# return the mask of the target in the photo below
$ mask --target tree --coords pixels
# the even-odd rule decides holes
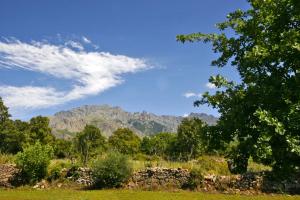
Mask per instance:
[[[22,150],[23,143],[25,142],[25,135],[16,127],[14,121],[13,122],[10,118],[9,120],[10,116],[8,109],[4,104],[0,96],[0,152],[6,153],[10,153],[14,154]]]
[[[57,139],[55,140],[54,149],[54,155],[58,158],[70,158],[70,157],[74,152],[73,153],[72,141],[67,140],[63,139]]]
[[[25,135],[16,128],[12,120],[9,120],[4,123],[5,124],[5,128],[2,129],[2,131],[0,131],[0,152],[7,153],[15,154],[22,150],[23,146],[26,141]]]
[[[113,133],[109,138],[109,144],[116,150],[120,152],[120,153],[134,155],[132,154],[138,153],[140,146],[141,140],[134,132],[127,128],[120,128],[113,132]]]
[[[190,159],[200,155],[204,150],[204,142],[203,142],[205,131],[206,124],[201,121],[200,119],[196,118],[184,118],[181,123],[178,127],[177,134],[177,144],[179,145],[178,149],[181,154],[184,158],[189,160]]]
[[[220,57],[212,62],[213,66],[224,67],[229,63],[238,71],[242,83],[234,83],[219,75],[211,77],[209,81],[220,89],[214,94],[205,93],[202,99],[195,102],[196,106],[207,103],[214,108],[217,108],[221,116],[218,123],[220,139],[227,142],[237,141],[237,145],[229,154],[232,164],[232,172],[239,173],[246,171],[250,155],[256,161],[273,166],[273,170],[281,171],[294,170],[300,165],[300,76],[300,1],[296,0],[248,0],[251,6],[249,10],[244,11],[238,10],[229,14],[225,22],[217,24],[221,34],[208,34],[196,33],[185,35],[178,35],[176,40],[194,42],[200,41],[211,42],[215,53],[219,53]],[[234,31],[235,36],[230,36],[226,31],[230,29]]]
[[[75,146],[77,150],[80,154],[83,164],[86,165],[89,159],[89,157],[94,156],[98,153],[102,153],[106,148],[106,140],[104,136],[102,136],[100,129],[92,125],[86,125],[83,131],[77,134],[75,138]]]
[[[141,151],[146,154],[151,155],[165,156],[167,155],[167,151],[174,140],[176,140],[176,135],[172,133],[168,133],[162,132],[163,133],[158,133],[149,137],[147,136],[142,139],[141,146]]]
[[[1,97],[0,98],[0,130],[3,129],[3,126],[6,121],[9,120],[10,115],[11,116],[8,111],[8,107],[5,106],[3,101]]]
[[[34,143],[38,141],[42,144],[44,145],[47,144],[51,144],[54,142],[55,138],[51,133],[51,129],[49,126],[49,118],[47,117],[38,116],[30,119],[29,127],[30,131],[30,137],[31,143]]]

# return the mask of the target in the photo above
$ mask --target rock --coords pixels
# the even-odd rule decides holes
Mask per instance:
[[[5,187],[9,188],[13,187],[13,184],[18,180],[20,171],[15,165],[11,164],[2,164],[4,165],[0,165],[0,187]]]
[[[154,168],[148,168],[144,170],[139,171],[133,174],[129,181],[125,187],[128,188],[132,188],[153,189],[168,189],[170,188],[179,189],[185,184],[186,184],[190,176],[189,171],[184,169],[178,168],[177,169],[163,168],[156,167]]]
[[[70,179],[81,185],[88,186],[89,186],[93,185],[92,174],[92,170],[89,168],[79,167],[81,168],[76,169],[72,168],[68,170],[70,171],[65,172],[66,176],[66,178]]]
[[[35,183],[37,184],[32,187],[35,189],[45,189],[49,187],[49,186],[46,180],[43,180],[41,181],[37,183]]]

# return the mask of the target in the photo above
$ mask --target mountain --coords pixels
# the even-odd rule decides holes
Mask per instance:
[[[160,132],[176,132],[178,126],[184,117],[180,117],[182,116],[157,115],[143,111],[144,112],[133,112],[133,113],[124,111],[121,107],[112,107],[108,105],[86,105],[67,111],[62,111],[57,113],[53,116],[50,116],[50,126],[54,135],[60,138],[69,138],[74,136],[77,132],[82,131],[86,124],[91,124],[97,126],[101,130],[104,135],[109,136],[118,128],[122,127],[126,127],[131,129],[135,132],[141,136],[150,135]],[[191,113],[188,117],[196,117],[201,119],[209,124],[216,124],[217,118],[213,116],[202,113]]]

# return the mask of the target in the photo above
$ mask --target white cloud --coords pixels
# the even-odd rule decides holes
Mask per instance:
[[[8,104],[10,108],[17,108],[30,109],[38,107],[38,108],[42,108],[60,104],[64,102],[63,98],[65,95],[65,93],[57,91],[55,88],[47,87],[38,87],[26,86],[22,87],[6,86],[1,86],[0,89],[0,94],[4,95],[5,103],[7,103]]]
[[[202,97],[202,95],[200,92],[199,94],[192,92],[187,92],[182,95],[187,98],[196,97]]]
[[[207,84],[206,82],[206,87],[210,89],[215,89],[216,87],[216,85],[212,83],[208,82]]]
[[[21,109],[26,108],[31,109],[44,108],[82,98],[91,95],[96,95],[112,87],[122,83],[121,75],[125,73],[131,73],[150,68],[144,59],[133,58],[122,55],[115,55],[105,52],[99,52],[95,51],[91,52],[85,51],[80,43],[69,43],[62,46],[39,42],[26,43],[16,40],[10,41],[0,42],[0,68],[16,69],[20,69],[43,73],[57,78],[66,80],[71,87],[69,91],[60,91],[59,88],[34,86],[22,86],[0,85],[0,94],[8,106],[13,109]],[[68,46],[81,50],[77,51]]]
[[[92,43],[90,42],[92,41],[87,38],[88,37],[83,36],[82,38],[83,42],[84,42],[88,44]]]
[[[67,46],[71,46],[70,47],[81,51],[85,49],[84,48],[80,43],[73,41],[68,41],[64,44]]]

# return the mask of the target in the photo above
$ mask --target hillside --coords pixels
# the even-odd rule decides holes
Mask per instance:
[[[91,124],[96,126],[100,128],[104,135],[108,136],[112,134],[112,132],[118,128],[122,127],[126,127],[131,129],[141,136],[147,135],[151,135],[160,132],[176,132],[178,126],[183,118],[184,117],[178,116],[173,116],[163,115],[159,116],[154,114],[143,111],[144,112],[128,112],[119,107],[112,107],[108,105],[87,105],[67,111],[62,111],[57,113],[53,116],[50,116],[50,126],[52,129],[54,135],[60,138],[68,138],[74,136],[75,133],[81,131],[86,124]],[[217,119],[216,117],[202,113],[191,113],[189,117],[197,117],[209,124],[213,124],[216,123]]]

